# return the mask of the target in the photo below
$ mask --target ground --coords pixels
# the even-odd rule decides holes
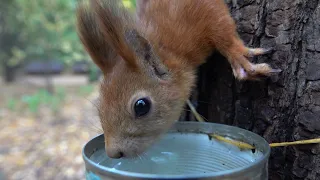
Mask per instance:
[[[97,95],[97,85],[93,84],[93,91],[85,91],[86,83],[81,84],[79,78],[69,79],[66,87],[65,81],[57,86],[63,86],[65,95],[63,101],[59,102],[59,108],[55,110],[45,105],[40,106],[36,113],[32,113],[27,105],[16,99],[22,99],[22,95],[28,95],[33,94],[39,91],[40,85],[30,84],[36,80],[28,80],[20,81],[16,83],[9,85],[0,82],[0,145],[0,179],[17,180],[32,180],[39,179],[43,180],[60,179],[84,179],[84,164],[81,153],[83,145],[89,140],[95,136],[101,133],[100,126],[93,103]],[[72,86],[72,82],[77,82],[73,85]]]

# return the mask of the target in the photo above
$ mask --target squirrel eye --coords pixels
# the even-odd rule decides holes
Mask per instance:
[[[151,107],[151,103],[149,99],[145,98],[140,98],[142,99],[137,100],[134,105],[134,109],[136,117],[140,117],[145,115],[150,111]]]

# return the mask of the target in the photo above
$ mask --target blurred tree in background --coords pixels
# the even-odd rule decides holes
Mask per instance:
[[[78,38],[75,27],[75,12],[77,4],[81,0],[41,0],[37,1],[23,0],[0,0],[0,60],[3,73],[6,83],[14,80],[14,68],[31,60],[57,60],[69,65],[77,61],[88,61],[90,58],[84,50]],[[135,6],[135,0],[123,0],[124,7],[134,10]]]
[[[19,21],[15,19],[15,13],[17,12],[17,8],[16,3],[12,0],[1,0],[0,3],[1,3],[0,10],[0,64],[2,68],[3,66],[3,74],[5,78],[5,81],[11,81],[13,80],[13,76],[11,72],[17,64],[12,60],[15,55],[13,54],[18,54],[20,53],[16,53],[17,47],[21,47],[22,46],[22,42],[20,40],[20,34],[18,30],[22,25]]]

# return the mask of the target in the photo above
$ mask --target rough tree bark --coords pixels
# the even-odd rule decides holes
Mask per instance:
[[[269,62],[273,67],[283,69],[279,76],[266,79],[260,82],[239,82],[234,80],[230,67],[226,60],[219,54],[214,54],[207,63],[200,68],[197,93],[198,111],[210,121],[238,126],[250,130],[263,136],[269,142],[278,142],[298,140],[320,137],[320,4],[319,0],[229,0],[230,10],[238,25],[238,31],[246,44],[252,47],[274,47],[275,51],[271,54],[254,58],[252,62]],[[313,180],[320,179],[320,145],[303,145],[303,146],[272,148],[269,167],[270,179],[274,180],[281,179],[307,179]]]

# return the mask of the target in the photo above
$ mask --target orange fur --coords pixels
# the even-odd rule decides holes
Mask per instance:
[[[139,155],[161,135],[166,132],[179,117],[195,83],[195,77],[196,68],[203,63],[212,51],[216,49],[226,56],[234,71],[235,76],[239,79],[255,79],[258,74],[267,75],[271,70],[268,64],[252,64],[245,58],[254,55],[264,54],[265,50],[261,48],[253,49],[245,47],[236,32],[235,24],[230,15],[226,6],[222,0],[146,0],[138,1],[138,12],[137,16],[132,15],[123,8],[118,0],[91,0],[89,5],[81,4],[77,10],[78,33],[81,41],[93,60],[104,73],[104,78],[101,85],[98,109],[101,123],[104,132],[107,155],[113,158],[119,158],[121,154],[127,157],[133,157]],[[142,117],[136,117],[133,107],[137,99],[145,97],[149,98],[152,104],[149,113]],[[246,71],[244,75],[242,70]]]

